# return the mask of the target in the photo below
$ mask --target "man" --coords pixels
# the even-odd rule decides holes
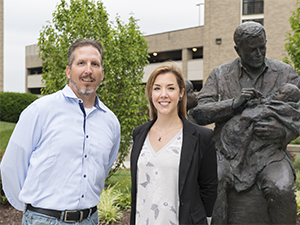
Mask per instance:
[[[103,78],[103,48],[99,42],[87,39],[79,39],[69,47],[69,61],[65,71],[70,83],[64,89],[55,93],[41,98],[29,105],[22,113],[9,142],[1,164],[1,173],[5,194],[9,201],[16,209],[24,211],[23,224],[74,224],[98,224],[97,204],[107,176],[117,155],[120,139],[120,125],[115,115],[97,98],[96,91]]]
[[[227,224],[228,220],[227,215],[227,195],[229,190],[246,191],[252,188],[254,182],[262,192],[268,204],[268,213],[270,224],[296,224],[296,205],[293,190],[294,178],[293,169],[286,148],[287,144],[299,135],[300,122],[299,124],[300,113],[299,109],[294,116],[295,120],[289,120],[291,124],[284,124],[272,116],[253,123],[253,139],[257,138],[276,145],[282,150],[277,154],[266,149],[271,149],[264,146],[263,150],[257,146],[252,149],[248,146],[242,149],[227,149],[222,141],[222,132],[230,132],[231,127],[225,128],[226,122],[231,118],[242,113],[250,100],[258,98],[262,96],[268,99],[275,93],[278,87],[285,83],[291,83],[300,86],[300,78],[291,66],[278,61],[265,58],[266,50],[266,35],[263,26],[254,22],[247,22],[238,26],[234,34],[235,48],[239,58],[218,67],[212,71],[198,97],[198,106],[190,113],[198,123],[203,125],[215,123],[214,136],[219,159],[218,164],[219,188],[213,216],[214,224]],[[247,137],[242,133],[240,137],[231,136],[230,141],[233,137],[238,142],[242,142]],[[257,151],[260,158],[256,158],[257,165],[249,166],[249,162],[253,162],[253,156],[256,156]],[[250,177],[254,177],[253,182],[242,178],[247,170]],[[245,160],[242,169],[234,163],[241,162],[241,158]],[[248,166],[245,171],[245,164]],[[293,126],[295,129],[288,128]]]

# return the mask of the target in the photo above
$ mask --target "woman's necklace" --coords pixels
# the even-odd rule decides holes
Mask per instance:
[[[176,126],[176,127],[168,131],[164,134],[159,136],[158,141],[161,142],[162,137],[169,133],[170,132],[179,128],[180,128],[180,126]],[[179,125],[181,122],[181,121],[177,124]],[[159,129],[157,128],[156,128],[157,130]]]

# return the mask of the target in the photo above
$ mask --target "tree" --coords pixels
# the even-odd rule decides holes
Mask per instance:
[[[293,66],[297,73],[300,75],[300,6],[300,0],[298,0],[295,6],[299,5],[296,9],[295,11],[292,11],[292,15],[289,19],[289,21],[291,25],[291,30],[287,32],[287,33],[285,41],[289,41],[285,44],[285,48],[288,54],[288,58],[287,56],[283,58],[283,61]]]
[[[52,23],[48,21],[48,24],[42,28],[38,43],[41,58],[43,62],[43,74],[42,79],[46,87],[42,89],[42,94],[49,94],[61,89],[65,86],[68,81],[65,72],[68,59],[68,47],[76,40],[82,38],[87,38],[98,40],[102,43],[104,50],[104,79],[97,92],[101,100],[115,113],[119,120],[121,125],[121,140],[118,158],[114,167],[113,172],[122,166],[125,159],[129,152],[132,131],[137,126],[147,121],[147,103],[144,93],[144,86],[142,85],[143,69],[148,62],[147,43],[139,29],[134,18],[130,16],[128,24],[124,24],[118,16],[114,25],[108,21],[108,15],[102,2],[91,0],[71,0],[69,6],[65,0],[61,0],[53,15]]]

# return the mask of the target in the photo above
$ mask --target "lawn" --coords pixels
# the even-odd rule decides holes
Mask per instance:
[[[112,175],[114,176],[112,176],[106,180],[105,185],[106,187],[111,186],[111,187],[115,185],[116,185],[115,189],[118,190],[123,191],[128,187],[130,191],[131,187],[130,170],[128,169],[121,169],[119,170]]]
[[[0,121],[0,159],[4,152],[8,143],[10,137],[16,124],[14,123]]]

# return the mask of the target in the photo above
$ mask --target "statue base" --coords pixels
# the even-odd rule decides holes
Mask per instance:
[[[269,218],[267,210],[268,209],[267,202],[263,196],[262,192],[258,188],[255,184],[249,191],[244,191],[239,193],[233,188],[228,194],[228,224],[260,224],[258,225],[265,224],[270,224]]]

